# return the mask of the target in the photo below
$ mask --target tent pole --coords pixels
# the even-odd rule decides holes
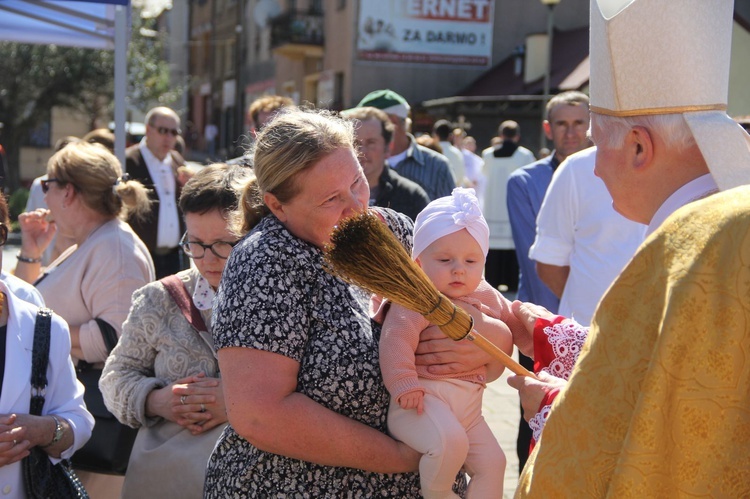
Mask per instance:
[[[128,40],[127,31],[127,6],[116,5],[115,8],[115,45],[114,49],[115,61],[114,95],[115,105],[114,115],[115,127],[115,154],[120,161],[124,171],[125,168],[125,116],[126,112],[125,105],[126,100],[127,66],[127,56],[126,58]]]

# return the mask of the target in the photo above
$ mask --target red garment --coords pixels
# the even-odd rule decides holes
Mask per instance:
[[[547,418],[551,409],[551,406],[554,400],[557,396],[560,390],[558,387],[547,392],[540,404],[537,415],[542,423],[538,433],[540,433],[543,428],[543,423]],[[537,439],[532,436],[529,447],[529,454],[532,452],[535,446]],[[538,432],[533,432],[535,436]]]
[[[549,342],[546,334],[544,334],[544,328],[548,326],[561,323],[566,318],[558,315],[551,321],[545,319],[539,318],[535,322],[533,335],[534,355],[534,373],[537,374],[544,368],[548,367],[555,358],[554,352]]]
[[[534,352],[534,371],[537,375],[540,371],[568,381],[588,334],[588,328],[582,326],[572,320],[558,315],[550,320],[539,318],[535,322],[533,334]],[[529,422],[533,435],[530,445],[530,453],[538,439],[553,403],[560,390],[556,388],[547,392],[540,405],[536,415]]]

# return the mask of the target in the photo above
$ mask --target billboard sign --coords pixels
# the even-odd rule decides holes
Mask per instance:
[[[357,36],[357,58],[361,60],[394,62],[486,66],[491,63],[494,0],[360,0]]]

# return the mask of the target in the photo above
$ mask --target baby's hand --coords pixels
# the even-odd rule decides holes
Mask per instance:
[[[407,410],[416,409],[418,415],[422,415],[424,408],[424,393],[418,390],[417,391],[411,392],[401,396],[398,401],[401,408]]]

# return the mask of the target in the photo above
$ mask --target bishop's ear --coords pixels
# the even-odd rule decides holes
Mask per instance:
[[[635,126],[629,131],[626,143],[630,150],[632,157],[632,165],[636,168],[643,168],[647,166],[652,162],[654,153],[654,146],[652,136],[648,129],[642,126]]]

